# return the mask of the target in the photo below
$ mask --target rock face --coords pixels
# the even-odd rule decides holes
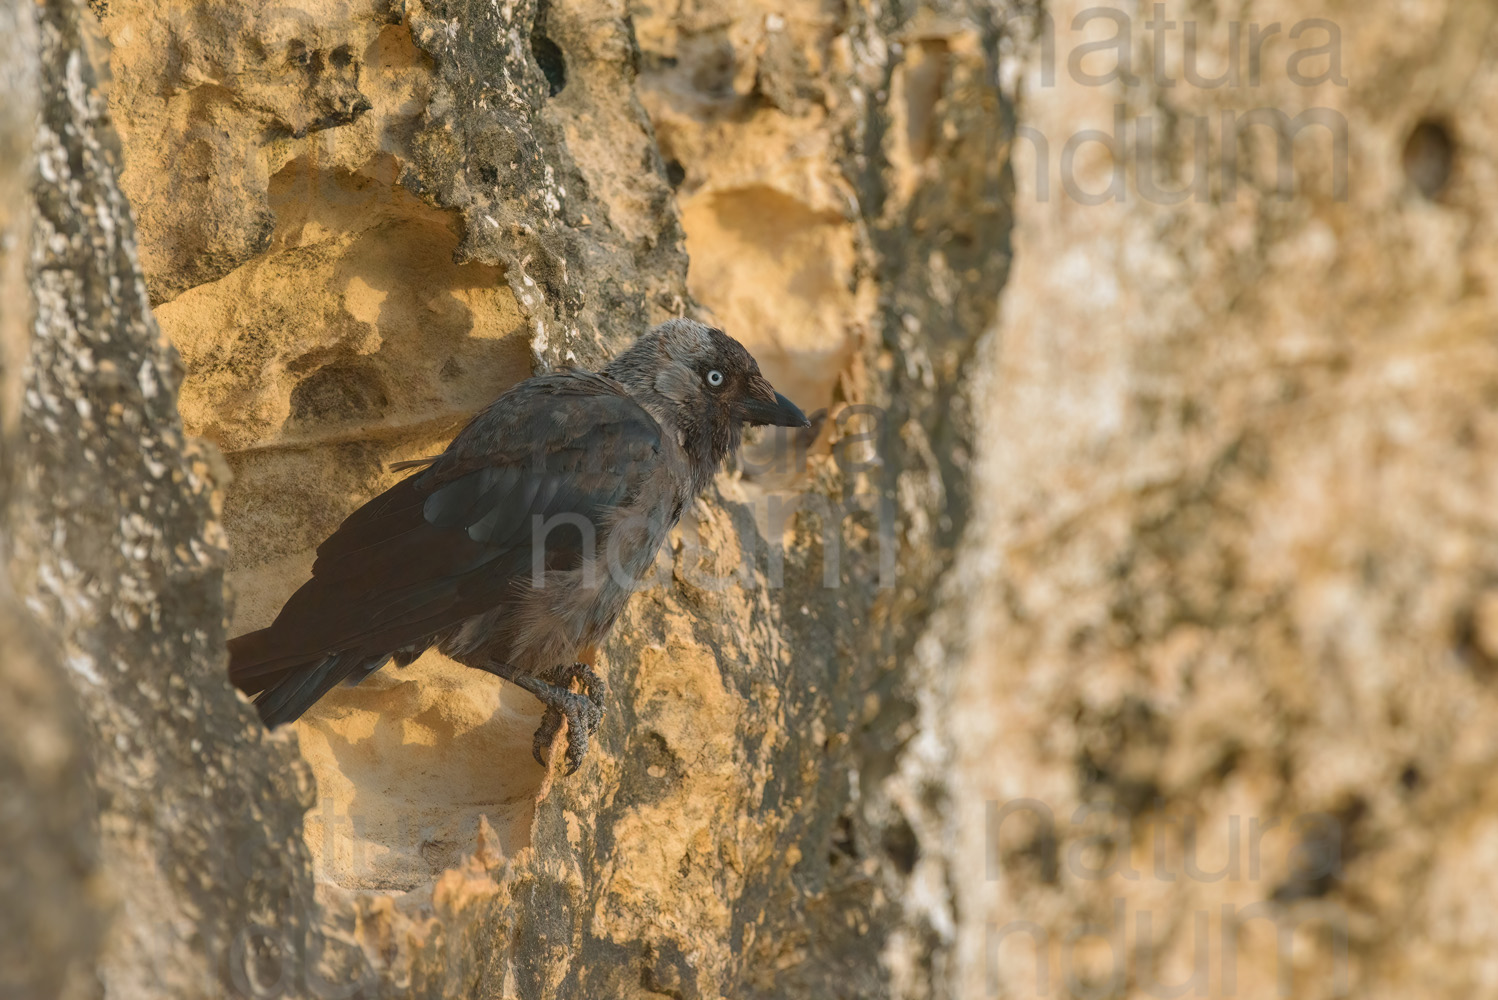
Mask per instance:
[[[1098,25],[1068,30],[1087,4],[1047,4],[1056,32],[1053,83],[1038,41],[1009,66],[1023,128],[1015,149],[1015,254],[979,426],[1014,431],[988,436],[973,488],[979,500],[961,592],[973,595],[952,716],[958,791],[947,829],[976,878],[959,884],[955,995],[1033,995],[1040,970],[1053,988],[1136,997],[1185,984],[1225,996],[1455,996],[1492,989],[1493,925],[1472,901],[1489,895],[1496,820],[1490,775],[1498,752],[1492,612],[1498,536],[1498,354],[1492,225],[1494,13],[1490,5],[1451,1],[1408,10],[1397,5],[1167,5],[1175,29],[1156,39],[1147,12],[1131,18],[1137,83],[1095,82],[1116,64],[1108,53],[1068,70],[1081,45],[1114,33]],[[1111,166],[1101,144],[1080,147],[1068,179],[1063,144],[1089,127],[1118,137],[1127,197],[1084,206],[1063,190],[1107,191]],[[1049,140],[1049,164],[1038,172],[1033,135]]]
[[[182,434],[176,406],[177,361],[151,316],[139,270],[130,212],[117,184],[119,153],[89,55],[93,18],[70,1],[37,5],[40,86],[30,267],[35,319],[21,424],[18,495],[8,514],[19,587],[56,636],[62,662],[89,725],[87,751],[97,802],[98,857],[113,916],[97,975],[107,994],[204,996],[254,988],[268,962],[297,965],[308,935],[313,880],[298,830],[311,786],[287,742],[270,740],[241,700],[222,684],[224,639],[223,534],[215,515],[217,463]],[[75,820],[76,837],[87,843],[89,824]]]
[[[1486,3],[1339,5],[1311,20],[1288,4],[1014,8],[953,0],[914,5],[297,0],[287,6],[52,1],[1,6],[6,94],[0,149],[24,149],[38,107],[32,219],[1,206],[0,281],[35,308],[25,393],[17,392],[26,320],[0,311],[0,431],[19,426],[21,462],[4,520],[18,589],[43,631],[0,592],[1,665],[0,767],[21,806],[0,811],[0,848],[29,861],[2,885],[34,904],[0,946],[22,995],[481,997],[809,997],[1147,996],[1180,982],[1219,995],[1470,995],[1491,991],[1487,910],[1498,623],[1492,463],[1498,360],[1492,329],[1492,16]],[[759,438],[691,516],[599,659],[610,709],[584,770],[565,779],[529,759],[535,700],[435,655],[331,695],[294,728],[266,735],[223,677],[225,636],[266,624],[309,569],[315,543],[502,389],[539,368],[596,363],[656,321],[686,312],[721,322],[819,423],[813,437]],[[25,183],[14,155],[0,185]]]
[[[930,955],[924,918],[902,904],[920,850],[889,784],[920,709],[903,655],[957,535],[968,434],[956,364],[994,314],[1008,223],[1000,192],[1002,115],[987,115],[957,164],[894,168],[910,140],[889,118],[887,41],[903,21],[812,9],[724,35],[722,18],[583,5],[316,6],[259,13],[228,4],[179,9],[116,2],[98,8],[112,72],[108,96],[124,157],[89,154],[87,178],[112,211],[51,218],[52,227],[112,224],[91,267],[117,289],[106,323],[87,296],[38,322],[29,426],[34,450],[22,578],[84,657],[75,673],[100,751],[105,867],[137,919],[117,920],[99,974],[111,993],[143,994],[154,969],[168,990],[310,995],[335,987],[391,995],[864,995],[888,990],[887,930],[916,927],[911,954]],[[435,657],[330,698],[287,739],[262,737],[221,682],[218,494],[237,631],[265,623],[308,569],[312,547],[350,510],[393,480],[386,463],[436,451],[468,414],[536,366],[597,362],[655,321],[686,311],[718,312],[807,407],[831,410],[815,440],[751,443],[741,468],[690,519],[655,585],[636,600],[600,664],[611,682],[611,712],[584,773],[554,782],[524,752],[539,711],[532,699]],[[962,113],[983,116],[1000,104],[988,59],[970,24],[949,76],[975,96]],[[214,851],[279,836],[285,848],[251,871],[216,873]],[[996,227],[955,201],[920,198],[951,169],[985,199]],[[65,93],[87,125],[56,134],[98,136],[99,89],[86,79]],[[942,293],[901,261],[908,241],[927,241]],[[963,230],[971,259],[956,271],[943,250],[949,230]],[[85,49],[75,10],[58,4],[59,37]],[[174,939],[155,936],[149,912],[200,930]],[[82,60],[44,51],[54,87]],[[180,355],[183,381],[154,331],[152,316]],[[673,124],[664,156],[648,110]],[[43,456],[43,438],[76,441],[73,451]],[[164,819],[140,799],[149,791],[170,803]],[[763,295],[728,269],[740,257]],[[140,220],[136,248],[122,193]],[[64,402],[122,397],[70,412]],[[753,156],[757,136],[784,153]]]
[[[85,758],[87,731],[61,670],[57,648],[15,595],[7,574],[0,573],[0,754],[0,784],[6,801],[0,807],[0,852],[7,860],[0,873],[0,996],[57,996],[70,982],[81,983],[96,956],[101,926],[93,800]],[[10,502],[23,383],[22,368],[30,340],[30,297],[26,267],[30,243],[32,155],[39,90],[35,14],[29,6],[0,7],[0,471],[0,502]],[[0,535],[0,554],[8,555],[7,535]]]

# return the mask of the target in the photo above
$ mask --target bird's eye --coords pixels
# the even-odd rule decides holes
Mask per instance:
[[[718,370],[710,370],[707,374],[706,378],[709,385],[713,387],[718,387],[722,385],[724,381],[724,376],[722,372]]]

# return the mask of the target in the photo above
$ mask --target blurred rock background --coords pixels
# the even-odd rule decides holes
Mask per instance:
[[[1498,990],[1498,813],[1487,780],[1498,754],[1497,342],[1493,320],[1494,9],[1488,3],[905,4],[312,0],[272,5],[5,2],[3,175],[0,251],[6,550],[25,609],[2,594],[0,846],[22,863],[2,883],[7,996],[584,997],[1481,996]],[[395,480],[388,463],[434,453],[484,402],[538,368],[598,362],[652,323],[685,312],[722,323],[806,411],[825,410],[814,437],[757,440],[693,515],[601,658],[611,710],[584,770],[561,780],[529,759],[534,700],[436,656],[332,696],[289,731],[267,735],[223,680],[223,638],[267,623],[310,566],[313,547],[350,511]]]

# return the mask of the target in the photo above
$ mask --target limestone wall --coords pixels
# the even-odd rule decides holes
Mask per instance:
[[[35,173],[12,157],[0,182],[33,189],[0,209],[0,281],[30,290],[0,303],[0,427],[19,431],[5,534],[18,590],[44,629],[1,609],[4,633],[42,636],[4,663],[0,723],[32,711],[37,735],[0,739],[0,762],[36,823],[0,822],[0,848],[40,859],[6,893],[58,886],[34,920],[30,995],[138,997],[1145,997],[1179,983],[1212,996],[1469,996],[1491,991],[1495,608],[1492,166],[1493,12],[1483,2],[1141,5],[540,0],[295,0],[274,6],[49,0],[1,7],[36,66],[0,75],[17,108],[38,105]],[[225,637],[269,623],[342,517],[397,479],[389,463],[435,453],[476,409],[533,370],[598,362],[653,323],[682,313],[720,322],[817,422],[784,442],[760,434],[673,539],[659,583],[637,596],[600,659],[610,710],[583,770],[565,779],[530,760],[535,700],[434,654],[329,696],[297,725],[268,736],[223,678]],[[32,143],[20,113],[0,117],[0,150]]]

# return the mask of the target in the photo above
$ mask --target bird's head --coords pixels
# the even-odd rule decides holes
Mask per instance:
[[[722,331],[688,319],[672,319],[650,330],[605,368],[605,373],[621,383],[669,432],[674,432],[702,476],[711,477],[725,456],[739,445],[743,424],[809,427],[805,414],[763,377],[754,358],[740,343]]]

